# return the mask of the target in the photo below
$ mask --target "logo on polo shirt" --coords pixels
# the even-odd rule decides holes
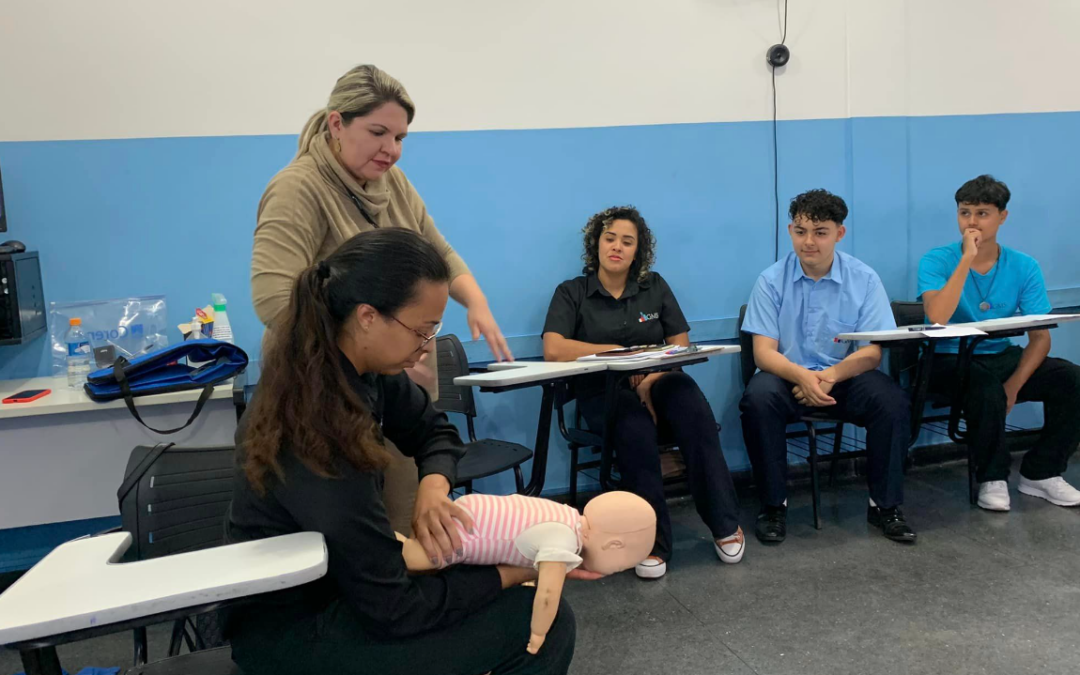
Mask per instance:
[[[649,321],[659,319],[659,313],[647,313],[641,312],[640,314],[639,323],[644,323]]]

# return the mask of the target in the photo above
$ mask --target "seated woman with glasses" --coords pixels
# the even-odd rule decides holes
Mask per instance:
[[[651,504],[657,513],[657,533],[653,555],[634,569],[640,578],[663,577],[672,554],[671,522],[665,499],[659,451],[659,436],[676,443],[684,458],[690,487],[698,512],[711,532],[718,557],[725,563],[739,563],[744,553],[744,535],[738,524],[738,505],[734,486],[723,454],[711,408],[695,381],[686,373],[674,371],[634,376],[619,393],[615,410],[604,410],[604,375],[576,378],[577,405],[591,430],[603,431],[605,415],[616,416],[614,447],[623,489],[639,494]],[[543,334],[545,360],[568,361],[614,348],[653,344],[689,345],[689,327],[669,286],[660,275],[650,270],[654,257],[655,242],[649,227],[635,207],[614,207],[593,216],[584,227],[584,275],[558,285],[549,308]]]
[[[302,531],[322,532],[326,542],[329,564],[326,577],[298,588],[261,596],[231,615],[229,627],[234,658],[245,672],[272,675],[291,673],[367,673],[420,675],[449,673],[567,673],[575,643],[574,615],[564,599],[545,642],[536,656],[526,651],[536,590],[520,584],[538,577],[534,569],[498,566],[457,566],[430,574],[409,576],[382,497],[383,471],[388,462],[387,440],[416,462],[420,480],[414,535],[433,562],[447,561],[464,549],[454,520],[471,529],[470,515],[447,498],[464,448],[455,427],[432,407],[428,394],[404,374],[439,330],[448,297],[450,269],[435,247],[419,235],[398,227],[358,233],[323,261],[302,271],[293,287],[290,305],[268,336],[259,388],[237,431],[238,460],[226,530],[228,542],[242,542]]]

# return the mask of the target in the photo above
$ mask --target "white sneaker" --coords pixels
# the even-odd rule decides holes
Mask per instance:
[[[981,483],[979,487],[978,502],[978,506],[986,510],[999,511],[1010,511],[1010,498],[1008,490],[1008,485],[1006,481],[990,481]]]
[[[1059,506],[1073,506],[1080,505],[1080,492],[1060,476],[1042,480],[1030,480],[1021,476],[1018,488],[1020,492],[1027,495],[1041,498]]]
[[[734,534],[728,537],[714,541],[714,547],[717,555],[722,562],[730,564],[735,564],[741,561],[743,557],[745,549],[745,537],[740,525]]]
[[[635,573],[639,578],[648,579],[657,579],[663,577],[666,573],[666,562],[655,556],[651,556],[635,566]]]

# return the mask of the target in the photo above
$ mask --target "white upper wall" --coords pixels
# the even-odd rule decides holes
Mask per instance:
[[[392,2],[365,0],[188,0],[180,4],[142,0],[2,0],[0,8],[0,141],[297,133],[308,116],[324,103],[336,78],[356,63],[373,62],[404,82],[419,106],[414,130],[514,129],[754,120],[771,118],[770,75],[763,52],[780,37],[778,0],[481,0]],[[1069,84],[1068,66],[1080,59],[1080,0],[789,0],[788,45],[793,49],[793,62],[778,77],[780,118],[788,119],[1079,110],[1080,88]]]

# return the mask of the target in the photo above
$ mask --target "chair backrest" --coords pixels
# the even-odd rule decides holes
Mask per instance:
[[[888,350],[888,369],[890,376],[897,382],[901,384],[903,375],[913,373],[918,364],[919,356],[919,347],[917,343],[905,343]],[[895,321],[898,327],[923,324],[925,320],[924,306],[921,301],[893,301],[891,306]]]
[[[753,351],[753,335],[742,332],[742,327],[747,309],[747,304],[741,306],[737,323],[737,330],[741,349],[740,356],[740,363],[742,379],[744,387],[748,385],[757,369]]]
[[[464,349],[459,339],[454,334],[436,338],[436,349],[438,369],[439,397],[434,403],[434,407],[441,412],[463,414],[470,418],[476,417],[475,404],[471,387],[455,385],[454,378],[470,374],[469,365]]]
[[[125,557],[126,561],[149,559],[172,554],[209,548],[223,544],[224,524],[231,499],[236,450],[231,446],[187,447],[168,446],[147,466],[155,447],[137,446],[131,453],[125,474],[125,481],[136,472],[143,471],[127,493],[120,496],[120,509],[123,529],[131,533],[134,540]]]
[[[899,327],[922,324],[925,320],[925,311],[923,301],[893,301],[891,306],[897,326]]]

